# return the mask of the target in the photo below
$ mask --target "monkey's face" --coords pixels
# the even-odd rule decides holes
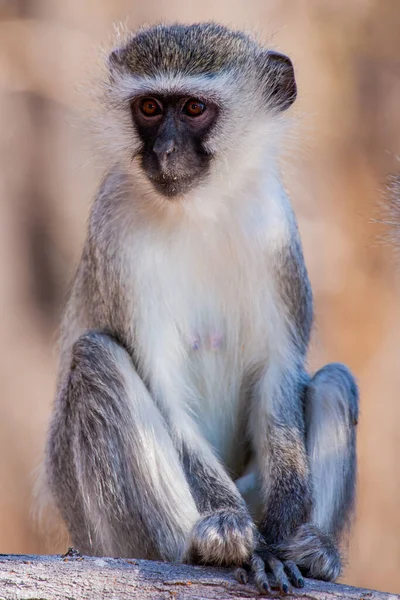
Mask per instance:
[[[256,172],[263,174],[270,165],[273,170],[275,150],[282,129],[280,116],[296,99],[296,85],[292,63],[288,57],[263,47],[244,33],[211,23],[206,24],[158,26],[143,29],[129,36],[125,43],[112,51],[108,59],[108,75],[105,98],[106,117],[102,122],[102,137],[106,139],[105,149],[110,152],[111,159],[124,165],[144,198],[150,203],[153,195],[171,198],[184,197],[204,206],[205,198],[211,209],[219,198],[230,198],[236,189],[243,188],[254,180]]]
[[[177,95],[154,95],[152,96],[140,96],[131,101],[131,110],[133,122],[141,142],[141,147],[138,154],[144,172],[158,192],[168,197],[172,197],[183,194],[199,183],[208,173],[213,155],[205,143],[218,117],[219,110],[217,105],[213,102],[197,98]]]

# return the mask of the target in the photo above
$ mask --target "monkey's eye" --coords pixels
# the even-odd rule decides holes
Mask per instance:
[[[140,105],[140,109],[143,114],[147,117],[153,117],[162,114],[162,108],[156,100],[152,98],[146,98],[141,101]]]
[[[184,105],[182,110],[185,115],[192,117],[197,117],[203,114],[206,109],[206,105],[200,101],[195,99],[189,99]]]

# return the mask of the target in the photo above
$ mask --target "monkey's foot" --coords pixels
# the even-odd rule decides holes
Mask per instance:
[[[312,524],[305,524],[300,526],[292,538],[273,547],[273,551],[279,558],[287,561],[291,561],[299,567],[306,577],[328,581],[335,581],[339,576],[341,572],[341,559],[339,551],[331,537]]]
[[[261,593],[267,594],[271,592],[271,585],[278,588],[282,594],[288,594],[291,589],[291,584],[295,587],[300,588],[304,587],[304,579],[296,564],[292,561],[280,561],[271,553],[263,549],[262,552],[255,552],[252,556],[248,567],[254,574],[255,582]],[[247,583],[248,579],[246,569],[240,568],[235,570],[235,576],[240,583]],[[273,578],[271,582],[268,576],[267,571],[271,572]]]
[[[241,565],[249,559],[253,552],[255,543],[255,527],[249,515],[243,511],[236,511],[228,509],[222,509],[204,516],[198,520],[192,531],[189,549],[186,555],[186,562],[209,564],[226,565]]]

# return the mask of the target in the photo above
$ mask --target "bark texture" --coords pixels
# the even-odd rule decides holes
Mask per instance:
[[[251,581],[246,586],[237,583],[231,570],[130,559],[99,558],[74,556],[0,555],[0,600],[79,600],[94,599],[98,600],[159,599],[187,600],[245,598],[260,598],[260,594]],[[400,600],[400,596],[342,585],[306,580],[306,586],[285,598],[303,598],[310,600],[348,599],[353,600]],[[278,594],[274,593],[271,597],[276,598]]]

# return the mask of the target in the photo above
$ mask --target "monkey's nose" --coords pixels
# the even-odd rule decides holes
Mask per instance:
[[[153,149],[159,161],[160,166],[164,166],[168,159],[171,154],[175,151],[176,147],[175,140],[173,139],[162,140],[159,138],[154,145]]]

